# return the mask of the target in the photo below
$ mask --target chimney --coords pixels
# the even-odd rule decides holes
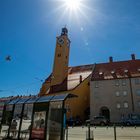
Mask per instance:
[[[113,62],[113,57],[109,57],[109,62]]]
[[[80,82],[81,84],[82,80],[82,75],[80,75],[79,83]]]
[[[132,61],[133,60],[137,59],[135,58],[135,54],[131,54]]]

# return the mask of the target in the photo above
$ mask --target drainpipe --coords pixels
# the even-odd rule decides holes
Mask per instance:
[[[133,113],[135,109],[134,106],[134,100],[132,87],[132,83],[131,78],[129,78],[130,88],[131,99],[132,105],[132,111]]]

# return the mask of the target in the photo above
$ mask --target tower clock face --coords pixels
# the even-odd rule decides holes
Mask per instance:
[[[63,45],[64,44],[64,40],[61,36],[59,39],[58,37],[58,44]]]
[[[70,44],[70,41],[68,39],[67,41],[67,45],[69,48]]]

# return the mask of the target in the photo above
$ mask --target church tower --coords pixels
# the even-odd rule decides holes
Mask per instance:
[[[62,30],[61,35],[57,37],[56,44],[55,54],[54,59],[53,69],[52,73],[51,82],[51,86],[54,86],[60,84],[67,78],[68,72],[69,55],[70,45],[70,41],[68,37],[68,31],[66,27],[64,28],[62,28]]]

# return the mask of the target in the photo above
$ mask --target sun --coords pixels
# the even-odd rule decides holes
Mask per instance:
[[[58,23],[65,22],[66,25],[68,25],[72,26],[73,22],[74,23],[78,24],[80,28],[83,28],[83,25],[80,25],[85,22],[90,22],[89,16],[87,15],[90,15],[92,13],[93,16],[93,12],[92,7],[91,9],[89,5],[90,1],[91,0],[49,0],[50,2],[54,2],[54,7],[56,8],[53,8],[52,13],[53,15],[55,12],[56,16],[58,13],[58,21],[57,21]],[[83,29],[80,30],[83,31]]]
[[[64,0],[64,1],[66,8],[67,8],[72,11],[78,11],[76,10],[80,9],[81,4],[81,0]]]

